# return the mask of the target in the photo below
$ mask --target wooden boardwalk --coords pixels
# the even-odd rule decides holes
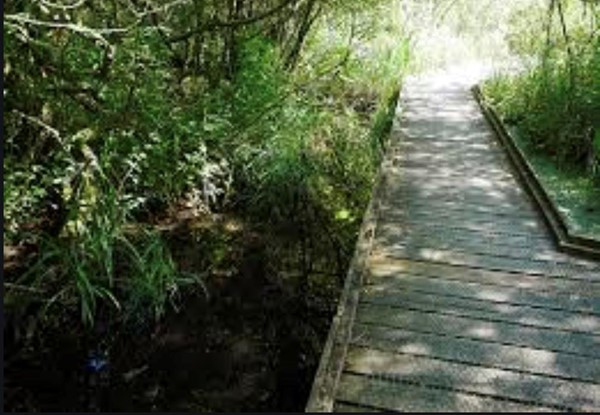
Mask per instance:
[[[509,164],[470,93],[468,80],[455,80],[442,75],[412,79],[404,89],[391,144],[361,232],[356,253],[315,381],[307,411],[479,411],[600,410],[600,264],[558,252],[546,227],[533,204],[514,177]]]

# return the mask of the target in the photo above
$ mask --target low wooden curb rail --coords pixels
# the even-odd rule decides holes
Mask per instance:
[[[306,408],[306,412],[334,412],[334,397],[343,367],[359,298],[359,293],[362,286],[368,258],[370,253],[378,217],[379,203],[386,179],[385,170],[390,163],[387,156],[390,150],[386,149],[386,157],[380,167],[366,212],[358,235],[358,239],[355,251],[341,295],[338,307],[327,338]]]
[[[600,259],[600,240],[590,238],[572,233],[567,225],[564,217],[541,183],[538,177],[513,138],[509,133],[493,108],[486,102],[479,85],[475,85],[471,90],[484,115],[494,130],[501,145],[508,155],[512,166],[517,173],[517,177],[523,184],[525,189],[534,200],[537,207],[551,230],[556,243],[560,249],[566,252],[595,259]]]

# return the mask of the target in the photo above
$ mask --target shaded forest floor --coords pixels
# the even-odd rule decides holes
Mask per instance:
[[[101,410],[106,411],[225,411],[266,410],[303,411],[337,298],[339,277],[315,274],[305,281],[292,273],[281,272],[282,262],[294,256],[293,234],[286,234],[285,230],[270,231],[231,215],[196,215],[187,209],[178,209],[155,221],[155,226],[161,230],[180,269],[190,272],[210,272],[206,280],[206,295],[202,289],[187,294],[179,302],[179,312],[171,310],[159,324],[134,327],[104,321],[88,335],[72,321],[64,322],[66,330],[38,333],[25,349],[9,333],[5,343],[5,409],[15,411]],[[98,370],[90,370],[91,359],[100,359],[104,366]]]

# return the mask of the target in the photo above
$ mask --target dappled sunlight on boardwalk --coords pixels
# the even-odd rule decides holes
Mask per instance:
[[[346,343],[337,384],[329,391],[334,409],[354,409],[416,411],[511,411],[600,410],[600,263],[558,252],[545,225],[516,179],[469,91],[470,86],[491,72],[484,65],[473,65],[409,79],[405,87],[391,147],[382,175],[383,190],[379,196],[376,229],[360,284],[349,337],[338,341]]]

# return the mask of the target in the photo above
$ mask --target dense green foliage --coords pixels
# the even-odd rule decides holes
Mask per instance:
[[[545,2],[527,4],[513,11],[507,38],[510,49],[520,58],[521,66],[518,73],[499,75],[484,84],[484,94],[498,110],[506,123],[513,127],[519,143],[546,187],[565,215],[570,228],[578,234],[596,237],[600,235],[598,224],[600,215],[600,2],[575,0],[552,0]]]
[[[407,44],[400,41],[401,27],[378,30],[376,24],[386,15],[380,1],[361,2],[281,1],[175,1],[57,3],[18,1],[7,5],[5,10],[4,215],[4,244],[34,251],[24,263],[26,271],[8,277],[6,298],[9,313],[20,314],[31,302],[43,304],[42,310],[59,313],[79,308],[82,322],[93,326],[101,305],[127,321],[161,317],[168,302],[175,304],[181,286],[201,283],[201,274],[182,274],[154,224],[156,218],[184,203],[199,212],[236,212],[257,221],[294,230],[304,279],[311,268],[308,238],[327,239],[326,249],[347,261],[380,157],[393,111],[399,78],[408,57]]]
[[[553,0],[545,4],[532,5],[514,12],[512,30],[509,42],[515,52],[528,62],[518,76],[505,75],[487,83],[485,91],[509,123],[514,123],[535,148],[552,157],[561,165],[577,166],[592,175],[600,174],[598,163],[600,156],[600,38],[600,3],[592,1],[570,0]],[[545,36],[534,35],[545,32]]]

